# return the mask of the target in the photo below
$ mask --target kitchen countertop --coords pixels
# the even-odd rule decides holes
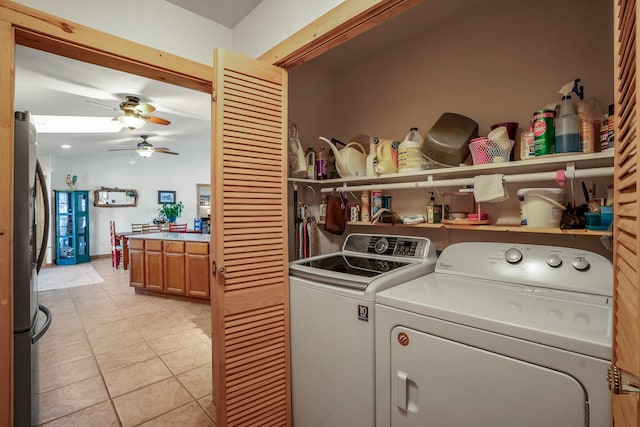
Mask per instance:
[[[204,242],[210,242],[210,234],[188,233],[162,232],[157,233],[153,233],[135,234],[128,236],[128,239],[159,240],[187,241]]]

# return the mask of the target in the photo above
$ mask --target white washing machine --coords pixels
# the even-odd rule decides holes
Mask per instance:
[[[375,423],[375,409],[374,304],[376,292],[434,271],[437,253],[427,238],[352,234],[346,238],[341,252],[318,256],[292,262],[290,266],[290,324],[293,426],[298,427],[373,427]]]
[[[610,395],[606,380],[611,351],[612,327],[612,263],[600,255],[576,249],[531,245],[474,242],[451,245],[440,254],[435,272],[378,293],[376,301],[376,427],[466,427],[470,426],[503,427],[600,427],[609,425]]]

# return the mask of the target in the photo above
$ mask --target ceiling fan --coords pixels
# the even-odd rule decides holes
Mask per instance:
[[[159,117],[147,115],[156,109],[153,105],[146,103],[140,103],[140,98],[136,96],[126,95],[125,100],[119,104],[119,108],[115,108],[90,101],[86,101],[92,104],[124,113],[123,115],[112,118],[118,121],[125,126],[132,130],[142,127],[148,121],[155,124],[164,125],[170,124],[170,121]]]
[[[168,148],[164,147],[155,147],[147,141],[148,135],[141,135],[140,137],[144,140],[137,144],[136,148],[117,148],[107,150],[109,151],[136,151],[141,157],[146,158],[150,157],[154,152],[166,154],[176,155],[180,154],[172,151]]]

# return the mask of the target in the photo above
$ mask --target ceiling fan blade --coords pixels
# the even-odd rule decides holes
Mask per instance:
[[[141,103],[143,104],[139,104],[134,107],[133,108],[134,111],[140,114],[147,114],[152,112],[156,110],[156,109],[153,105],[146,103]]]
[[[101,104],[91,101],[86,100],[86,102],[90,103],[91,104],[105,108],[116,111],[120,111],[120,110],[113,107]]]
[[[165,125],[167,125],[171,123],[171,122],[165,119],[159,118],[161,117],[149,116],[139,116],[142,117],[144,119],[156,124]]]
[[[179,155],[179,153],[171,151],[167,150],[169,149],[159,148],[154,148],[154,153],[161,153],[166,154]]]

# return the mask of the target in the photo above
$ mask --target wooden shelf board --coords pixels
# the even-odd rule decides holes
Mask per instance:
[[[452,224],[430,224],[426,223],[412,224],[368,223],[370,222],[348,222],[347,225],[352,226],[396,227],[423,228],[448,229],[461,230],[483,231],[500,232],[513,232],[526,233],[549,234],[571,235],[597,237],[605,235],[607,231],[594,231],[586,229],[570,229],[564,230],[557,228],[549,228],[527,227],[512,225],[466,225],[460,224],[456,225]],[[324,221],[319,221],[320,226],[324,224]]]

